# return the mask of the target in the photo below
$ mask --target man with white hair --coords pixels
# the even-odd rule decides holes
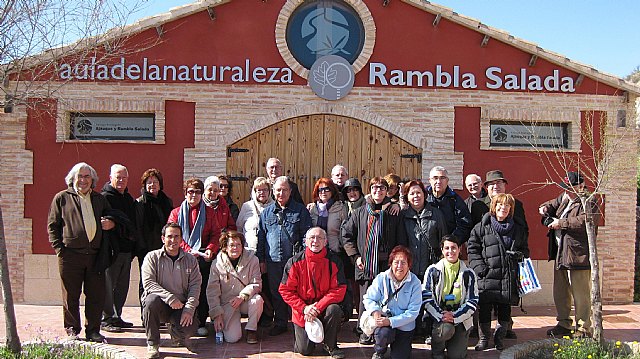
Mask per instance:
[[[48,230],[49,240],[57,255],[62,287],[63,323],[66,332],[70,339],[77,339],[81,330],[80,305],[80,296],[84,287],[85,296],[85,334],[88,341],[103,342],[105,337],[100,334],[100,321],[105,295],[105,276],[97,270],[96,264],[104,232],[113,229],[116,223],[103,217],[111,207],[108,201],[100,194],[93,190],[98,179],[96,171],[86,163],[82,162],[73,166],[65,178],[68,188],[56,194],[52,201],[48,217]]]
[[[269,158],[266,164],[266,168],[267,176],[272,186],[275,184],[275,180],[279,177],[283,176],[283,166],[281,162],[278,158]],[[289,185],[290,191],[290,198],[300,203],[304,203],[298,187],[296,183],[292,181],[287,177]],[[275,197],[271,196],[275,199]]]
[[[274,323],[269,335],[274,336],[279,335],[287,331],[287,323],[290,317],[289,308],[278,291],[279,286],[286,263],[295,253],[302,250],[306,231],[311,228],[312,222],[309,212],[303,204],[292,199],[291,194],[290,182],[286,176],[276,177],[273,187],[274,202],[264,209],[260,215],[258,231],[257,256],[259,260],[262,273],[268,273],[268,282],[275,314]]]
[[[344,200],[344,195],[343,197],[342,191],[348,178],[348,171],[344,166],[340,164],[336,164],[331,171],[331,179],[338,189],[338,192],[342,200]]]
[[[117,242],[118,253],[115,259],[106,270],[106,291],[102,322],[102,328],[109,332],[121,332],[123,328],[132,328],[133,324],[122,319],[122,309],[126,300],[129,287],[132,256],[136,241],[140,240],[136,222],[136,203],[134,199],[129,193],[127,188],[129,176],[127,168],[120,164],[112,164],[110,171],[109,181],[102,187],[102,194],[110,204],[112,208],[121,211],[122,215],[116,219],[120,229],[112,233],[111,240]]]
[[[476,201],[480,201],[487,196],[487,192],[482,183],[482,179],[478,174],[473,173],[467,175],[465,179],[465,187],[468,191],[469,195],[464,201],[467,205],[469,212],[471,212],[473,203]]]

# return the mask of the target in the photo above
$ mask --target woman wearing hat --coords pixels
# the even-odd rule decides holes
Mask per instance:
[[[478,292],[476,274],[459,259],[461,241],[453,235],[445,235],[440,242],[440,247],[444,257],[438,262],[430,266],[426,271],[424,276],[423,295],[426,299],[425,310],[433,319],[433,326],[431,346],[433,358],[445,358],[445,348],[447,352],[447,357],[453,359],[466,358],[469,334],[469,330],[473,325],[472,317],[477,308],[478,302]]]
[[[479,340],[474,350],[481,351],[487,349],[491,330],[492,308],[497,307],[498,322],[501,326],[495,331],[494,342],[496,349],[500,350],[504,349],[503,340],[511,322],[511,307],[519,302],[517,283],[518,261],[524,257],[529,257],[528,238],[528,230],[520,218],[514,216],[515,200],[512,195],[503,193],[492,197],[490,212],[485,214],[482,219],[473,229],[468,244],[468,253],[469,263],[477,275],[478,279],[479,299]]]
[[[346,181],[344,186],[342,190],[343,197],[346,199],[345,203],[347,206],[348,212],[348,216],[355,210],[360,207],[365,203],[365,199],[362,192],[362,188],[360,183],[357,178],[351,178]]]

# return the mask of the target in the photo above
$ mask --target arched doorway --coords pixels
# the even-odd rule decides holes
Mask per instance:
[[[274,124],[235,142],[227,148],[227,173],[232,176],[234,202],[241,204],[250,198],[250,191],[254,178],[265,175],[265,163],[268,158],[277,157],[282,161],[285,174],[297,183],[305,202],[310,202],[312,189],[318,178],[330,176],[330,170],[336,164],[342,164],[348,169],[350,177],[357,177],[364,185],[371,177],[380,176],[393,172],[405,179],[421,178],[421,149],[414,146],[383,129],[356,119],[342,116],[323,114],[317,114],[288,119]]]

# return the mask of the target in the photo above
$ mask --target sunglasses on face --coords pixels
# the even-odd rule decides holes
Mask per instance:
[[[229,185],[227,184],[221,184],[219,185],[220,189],[224,189],[229,188]]]
[[[320,193],[329,192],[331,191],[329,187],[320,187],[319,189],[318,187],[318,192]]]
[[[193,194],[197,195],[201,194],[201,190],[199,189],[190,189],[185,192],[190,195],[195,195]]]

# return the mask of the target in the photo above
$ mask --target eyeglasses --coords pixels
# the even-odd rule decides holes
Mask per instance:
[[[242,247],[242,243],[233,243],[229,242],[227,245],[228,248],[238,248]]]
[[[321,193],[327,192],[331,192],[330,188],[328,187],[320,187],[319,189],[318,187],[318,192]]]
[[[444,181],[442,180],[446,180],[449,178],[446,176],[432,176],[431,179],[435,181],[439,180]]]
[[[269,189],[267,188],[257,188],[259,189],[255,189],[255,192],[259,193],[264,192],[269,192]]]
[[[186,191],[187,194],[192,195],[199,195],[203,192],[199,189],[190,189]]]
[[[488,188],[488,186],[493,186],[505,184],[506,182],[502,180],[495,180],[497,181],[493,181],[486,184]]]
[[[371,190],[386,191],[387,189],[387,187],[383,185],[373,185],[372,187],[371,185]]]

